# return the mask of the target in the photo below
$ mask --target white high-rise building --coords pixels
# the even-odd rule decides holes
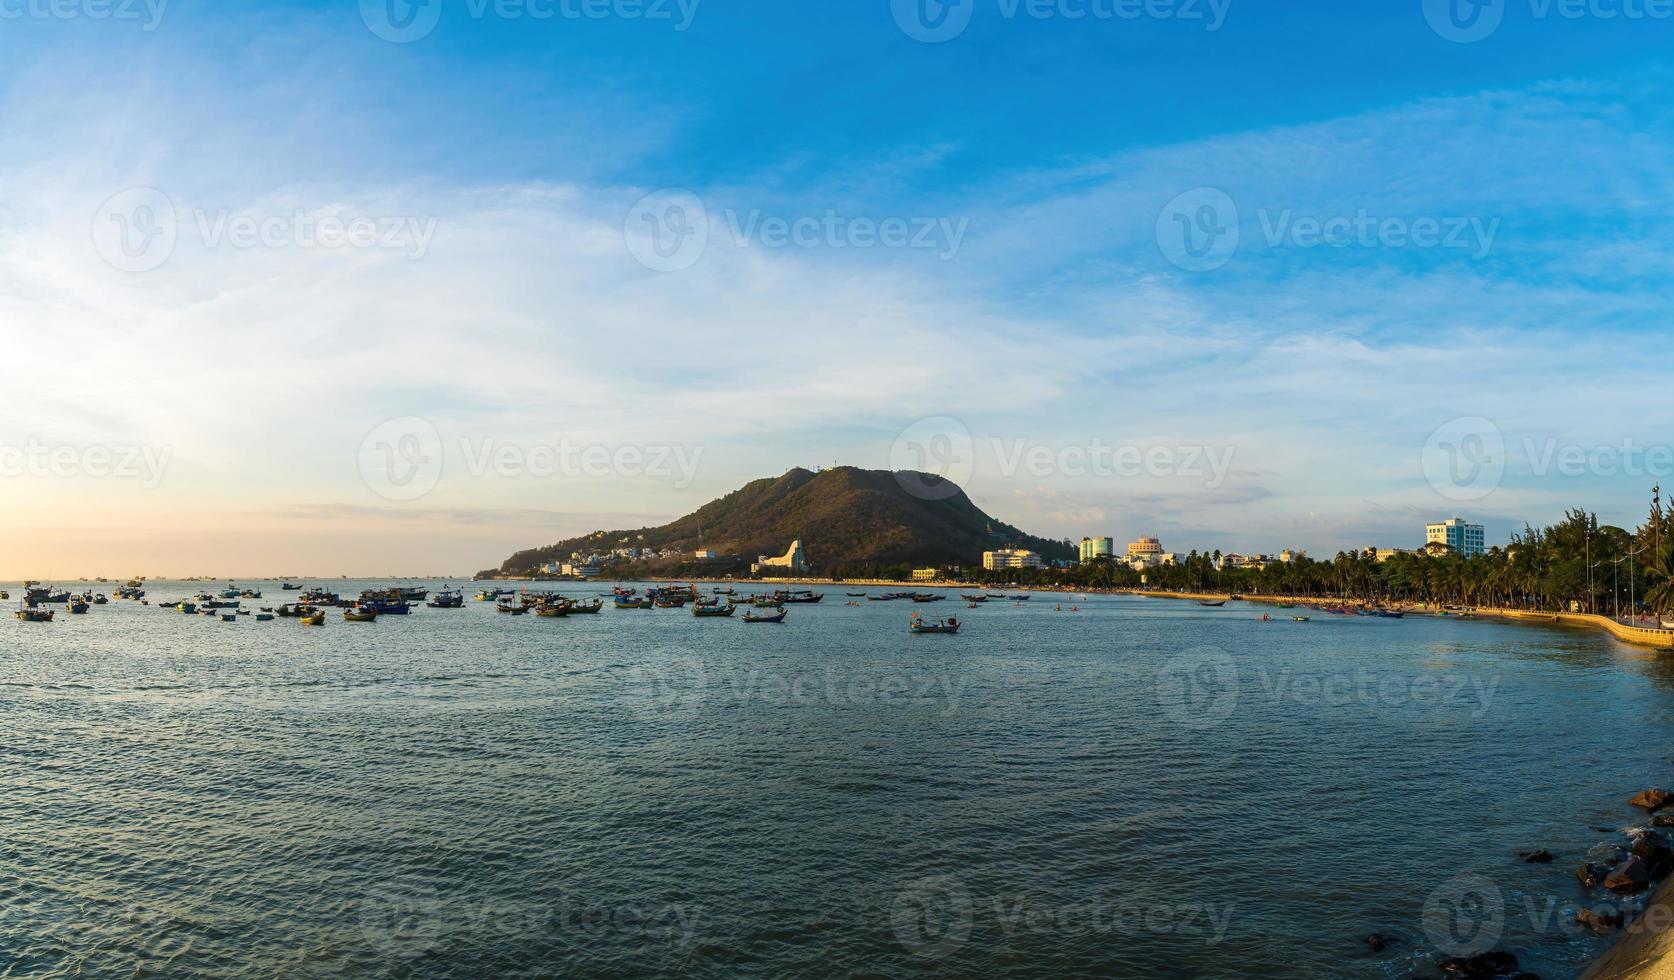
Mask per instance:
[[[1080,541],[1079,550],[1079,561],[1085,563],[1100,557],[1111,557],[1114,553],[1114,542],[1112,537],[1101,537],[1091,538],[1085,537]]]
[[[1470,524],[1458,517],[1438,523],[1431,523],[1426,526],[1426,544],[1438,543],[1446,545],[1465,558],[1485,555],[1485,530],[1482,525]]]

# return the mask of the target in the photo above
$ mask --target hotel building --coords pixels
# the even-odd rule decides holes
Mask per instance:
[[[1463,557],[1475,557],[1485,554],[1485,534],[1483,525],[1470,524],[1458,517],[1439,523],[1431,523],[1426,526],[1426,547],[1432,544],[1445,544]]]

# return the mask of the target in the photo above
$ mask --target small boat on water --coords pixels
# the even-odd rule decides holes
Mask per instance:
[[[743,618],[743,622],[748,623],[784,623],[788,612],[781,608],[776,614],[764,615],[757,615],[750,612],[746,612]]]
[[[894,601],[897,597],[894,595],[891,594],[887,595],[867,595],[867,600],[873,602],[883,602]]]
[[[917,603],[931,603],[945,600],[945,596],[928,594],[915,594],[910,597],[912,602]]]
[[[1212,601],[1208,600],[1199,600],[1197,604],[1201,607],[1210,608],[1220,608],[1226,605],[1227,600]]]
[[[446,588],[429,597],[425,604],[431,608],[462,608],[464,600],[464,595],[462,591]]]
[[[271,613],[259,613],[254,617],[257,622],[267,622],[275,619],[275,615]]]
[[[67,609],[70,614],[75,615],[84,615],[90,610],[90,603],[78,597],[73,599],[67,603]]]
[[[302,586],[298,584],[288,582],[281,583],[281,591],[301,591]]]
[[[697,605],[692,607],[692,615],[697,618],[727,618],[732,616],[738,608],[734,603],[723,606],[707,606]]]
[[[1404,617],[1405,611],[1396,611],[1384,609],[1377,610],[1376,615],[1382,618],[1400,619]]]
[[[849,598],[863,598],[867,597],[867,593],[862,592],[860,593],[844,593]]]
[[[596,599],[591,602],[572,602],[569,607],[569,614],[598,614],[604,606],[602,600]]]
[[[999,594],[985,593],[987,598],[992,599],[1001,600],[1009,598],[1016,598],[1014,597],[1009,597],[1004,593]]]
[[[193,614],[197,611],[197,607],[195,603],[183,600],[171,607],[177,611],[188,615]]]
[[[968,595],[961,595],[962,599],[971,604],[983,603],[987,601],[988,597],[984,594],[972,594]]]
[[[24,622],[42,623],[52,622],[54,614],[52,610],[44,610],[32,608],[20,608],[16,613],[17,619]]]
[[[303,625],[312,626],[320,626],[325,624],[325,614],[323,610],[316,609],[300,616],[300,621]]]
[[[636,597],[630,595],[616,594],[613,605],[618,609],[652,609],[652,601],[646,598]]]
[[[238,619],[238,613],[233,613],[231,614],[221,614],[220,617],[221,621],[226,622],[236,622]]]
[[[1297,615],[1292,617],[1295,622],[1309,622],[1312,618],[1307,615]]]
[[[1011,595],[1007,597],[1009,600],[1019,602],[1025,602],[1030,600],[1031,596],[1028,594],[1017,594],[1015,595]]]
[[[543,618],[560,618],[567,617],[570,605],[566,602],[550,602],[537,604],[533,609],[536,616]]]
[[[910,633],[919,634],[954,634],[958,632],[961,624],[957,619],[951,617],[945,620],[926,621],[915,613],[909,624]]]
[[[349,606],[343,608],[343,619],[350,622],[374,622],[378,617],[379,613],[374,609],[357,606]]]

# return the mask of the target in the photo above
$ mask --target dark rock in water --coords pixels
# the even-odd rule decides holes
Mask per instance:
[[[1653,864],[1665,861],[1674,856],[1674,851],[1671,851],[1667,841],[1661,834],[1650,830],[1644,830],[1633,835],[1631,851],[1633,855]]]
[[[1648,886],[1650,879],[1650,869],[1644,861],[1637,857],[1630,857],[1608,874],[1603,881],[1604,888],[1623,894],[1635,894],[1644,890]]]
[[[1615,842],[1601,842],[1588,849],[1585,855],[1585,860],[1594,863],[1602,863],[1608,867],[1612,867],[1629,857],[1629,849]]]
[[[1674,793],[1661,789],[1647,789],[1628,801],[1630,805],[1644,808],[1653,811],[1659,810],[1674,803]]]
[[[1592,826],[1588,829],[1601,833],[1615,833],[1617,828],[1601,826]]]
[[[1579,925],[1600,933],[1613,932],[1622,926],[1625,916],[1619,911],[1613,911],[1609,907],[1591,908],[1583,906],[1575,914],[1575,922]]]
[[[1517,959],[1512,953],[1495,951],[1464,957],[1450,957],[1442,960],[1437,964],[1445,975],[1473,980],[1487,980],[1508,975],[1517,970]]]
[[[1374,934],[1366,938],[1367,945],[1375,952],[1383,951],[1393,940],[1381,934]]]
[[[1674,810],[1655,813],[1651,819],[1652,826],[1665,827],[1674,826]]]
[[[1586,863],[1577,868],[1576,876],[1580,884],[1586,888],[1593,888],[1599,886],[1610,872],[1610,866],[1600,863]]]
[[[1548,851],[1544,849],[1539,849],[1533,851],[1519,852],[1519,857],[1527,863],[1550,863],[1554,860],[1554,856]]]

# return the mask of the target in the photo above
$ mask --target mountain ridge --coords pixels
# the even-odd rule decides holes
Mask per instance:
[[[546,563],[568,561],[574,552],[588,554],[626,547],[681,551],[690,559],[699,548],[713,550],[720,558],[718,565],[745,566],[759,555],[782,555],[794,539],[802,541],[814,571],[824,574],[857,574],[891,566],[933,567],[980,562],[982,551],[1015,546],[1039,552],[1046,558],[1069,558],[1071,549],[1063,543],[1030,535],[981,511],[957,484],[932,474],[837,467],[816,472],[798,466],[780,476],[757,479],[664,526],[598,532],[515,553],[502,564],[497,574],[530,574]]]

